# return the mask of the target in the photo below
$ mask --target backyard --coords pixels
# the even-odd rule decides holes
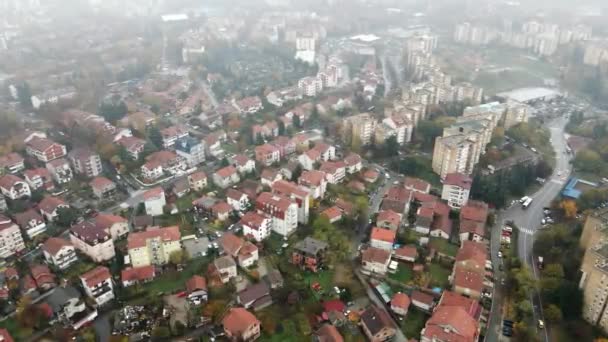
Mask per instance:
[[[444,254],[451,257],[455,257],[458,251],[459,247],[458,245],[452,244],[447,240],[442,238],[431,238],[430,241],[429,246],[434,249],[438,252],[442,254]]]
[[[416,339],[420,337],[420,333],[429,317],[424,313],[415,309],[410,308],[404,320],[400,322],[401,328],[405,336],[409,339]]]
[[[398,267],[397,272],[390,274],[389,273],[389,278],[402,284],[407,284],[413,280],[413,272],[411,266],[403,263],[400,263]]]
[[[439,287],[445,290],[449,285],[449,277],[451,273],[450,269],[441,265],[437,263],[432,263],[429,267],[429,272],[431,277],[431,281],[430,285],[434,287]]]

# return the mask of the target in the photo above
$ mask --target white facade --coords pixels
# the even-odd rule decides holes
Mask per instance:
[[[451,208],[458,209],[467,203],[469,196],[470,190],[467,188],[463,188],[459,186],[455,185],[444,184],[442,190],[442,194],[441,198],[446,201]]]
[[[17,252],[24,250],[25,246],[19,227],[15,224],[9,219],[3,216],[0,216],[0,258],[5,258],[9,257],[13,255]]]
[[[166,204],[166,202],[164,192],[153,198],[147,199],[144,201],[145,205],[146,213],[151,216],[158,216],[163,215],[164,211],[163,211]]]

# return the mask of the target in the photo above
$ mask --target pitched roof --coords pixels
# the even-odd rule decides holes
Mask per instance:
[[[251,159],[245,155],[241,154],[237,154],[239,155],[236,155],[232,158],[235,164],[236,164],[239,166],[245,166]]]
[[[382,249],[371,247],[366,248],[368,249],[363,250],[362,255],[362,262],[371,262],[383,264],[387,264],[390,259],[391,255],[389,251]]]
[[[95,177],[90,183],[90,186],[94,189],[102,190],[116,185],[116,184],[107,178],[102,176],[97,176],[99,177]]]
[[[385,328],[394,328],[393,324],[387,312],[379,308],[374,305],[372,305],[361,314],[361,321],[367,328],[373,336],[380,332]]]
[[[11,188],[16,184],[20,182],[23,183],[24,181],[20,178],[14,175],[8,174],[3,176],[0,179],[0,187],[7,189]]]
[[[485,226],[483,223],[465,219],[460,221],[460,225],[459,232],[460,234],[465,233],[471,233],[476,234],[480,236],[485,236]]]
[[[452,291],[444,291],[442,294],[439,305],[444,306],[456,306],[463,307],[470,315],[476,319],[479,319],[482,309],[478,301],[464,296]]]
[[[412,196],[412,192],[409,190],[401,187],[395,186],[394,186],[390,188],[385,196],[386,199],[390,199],[395,200],[402,202],[408,202],[410,201]]]
[[[456,262],[471,261],[475,262],[481,268],[485,267],[485,265],[487,258],[487,254],[485,245],[477,242],[471,241],[463,241],[461,247],[458,251],[456,255]]]
[[[431,339],[459,342],[475,341],[477,337],[478,325],[477,320],[468,313],[466,309],[460,306],[448,306],[440,304],[425,325],[424,337]]]
[[[97,267],[81,275],[80,278],[85,282],[88,287],[93,287],[106,280],[111,279],[111,275],[109,269],[103,266],[97,266]]]
[[[348,166],[354,166],[360,163],[361,163],[362,159],[361,158],[358,154],[354,153],[350,153],[344,160],[345,164]]]
[[[27,227],[30,221],[42,222],[43,224],[44,220],[43,217],[36,211],[32,209],[29,209],[24,212],[20,213],[14,215],[14,219],[17,224],[18,225],[22,228],[23,228]]]
[[[391,225],[395,225],[397,226],[400,224],[401,220],[401,215],[392,210],[382,210],[384,211],[380,211],[377,217],[377,222],[388,221]]]
[[[157,187],[146,191],[143,195],[144,201],[156,199],[160,197],[164,194],[164,191],[162,187]]]
[[[418,254],[416,246],[410,245],[406,246],[404,246],[399,248],[395,250],[395,257],[398,258],[417,258]]]
[[[197,275],[195,275],[186,281],[186,291],[190,293],[199,290],[207,290],[207,283],[205,278],[201,276]]]
[[[181,234],[178,226],[169,226],[171,227],[157,228],[150,228],[143,232],[136,232],[128,234],[127,243],[127,249],[140,248],[146,246],[147,240],[152,239],[159,238],[164,242],[168,242],[179,241],[181,238]]]
[[[243,195],[247,196],[242,192],[231,188],[232,189],[228,189],[226,193],[226,197],[237,201],[240,201]]]
[[[232,166],[227,166],[225,167],[220,169],[215,172],[218,176],[222,178],[226,178],[230,177],[237,172],[236,168]]]
[[[318,342],[343,342],[344,340],[336,327],[330,324],[325,324],[314,333],[317,337]]]
[[[48,138],[34,137],[26,143],[29,147],[35,150],[40,151],[45,151],[50,148],[56,143]]]
[[[341,300],[337,299],[332,299],[334,300],[329,300],[322,303],[325,312],[336,311],[342,312],[346,309],[346,305]]]
[[[434,297],[432,295],[419,291],[413,291],[411,295],[411,300],[423,303],[430,305],[432,305],[434,301]]]
[[[225,330],[229,331],[233,336],[240,336],[254,325],[259,325],[260,323],[256,316],[251,313],[243,308],[232,308],[228,313],[223,319],[222,324]]]
[[[404,293],[399,292],[399,293],[394,294],[394,295],[391,300],[391,306],[393,307],[397,307],[406,310],[408,309],[411,302],[410,298]]]
[[[230,213],[233,209],[229,204],[223,201],[220,201],[215,204],[211,207],[212,212],[216,215],[222,215],[228,213]]]
[[[155,265],[147,265],[149,266],[135,267],[130,267],[126,268],[121,271],[121,278],[122,282],[129,281],[143,281],[155,278]]]
[[[323,212],[320,214],[325,216],[331,221],[335,219],[341,218],[342,214],[342,212],[337,206],[333,206],[329,208],[323,211]]]
[[[300,184],[317,186],[321,185],[323,181],[324,181],[326,176],[325,172],[316,170],[313,170],[309,171],[303,171],[298,180]]]
[[[263,224],[264,220],[268,219],[265,215],[258,213],[254,211],[249,211],[241,218],[240,222],[241,224],[253,229],[257,229],[261,228],[262,224]]]
[[[255,284],[250,285],[242,291],[238,293],[238,296],[241,304],[245,305],[245,304],[253,302],[261,298],[270,294],[270,289],[266,282],[260,282]]]
[[[430,184],[422,179],[410,177],[405,177],[404,182],[404,187],[408,189],[411,189],[420,192],[426,193],[428,192],[430,188]]]
[[[107,238],[109,234],[104,228],[96,226],[96,225],[90,222],[84,222],[73,225],[70,229],[72,233],[88,243],[94,242],[98,240],[103,240]]]
[[[195,172],[189,175],[189,177],[192,182],[196,182],[204,180],[208,177],[207,176],[204,171],[197,171],[199,172]]]
[[[472,185],[472,180],[469,176],[459,173],[450,173],[448,174],[447,174],[443,183],[445,185],[457,186],[464,189],[470,189]]]
[[[1,329],[0,327],[0,337],[2,337],[2,342],[15,342],[10,334],[6,329]]]
[[[459,287],[472,290],[472,291],[481,292],[483,288],[483,281],[484,275],[479,272],[475,272],[458,266],[454,266],[454,277],[453,281],[455,287]]]
[[[263,192],[257,198],[256,202],[261,204],[271,206],[280,210],[284,212],[288,210],[289,206],[293,203],[290,199],[284,196],[276,194],[272,194],[268,192]]]
[[[238,254],[238,252],[244,243],[243,239],[242,239],[234,234],[229,232],[223,234],[220,240],[220,244],[225,253],[234,257]]]
[[[488,214],[488,206],[485,202],[469,200],[466,205],[461,208],[460,215],[460,220],[470,220],[478,222],[486,223]]]
[[[71,242],[61,238],[51,237],[45,241],[42,247],[43,251],[45,251],[51,255],[55,255],[63,248],[72,246]]]
[[[43,211],[47,213],[53,213],[58,207],[63,206],[67,206],[67,204],[61,199],[57,197],[50,196],[46,196],[38,205],[39,210]]]
[[[298,242],[294,247],[295,250],[308,254],[315,255],[321,251],[327,249],[329,245],[325,242],[309,237],[307,237],[303,240]]]
[[[263,179],[271,181],[275,180],[280,173],[279,170],[272,168],[266,168],[262,171],[261,175],[261,179]]]
[[[396,231],[389,229],[374,227],[372,230],[370,237],[371,240],[378,240],[386,242],[394,243],[396,236]]]
[[[281,194],[287,196],[295,196],[299,198],[306,198],[309,194],[307,189],[292,182],[284,180],[280,180],[273,183],[272,188],[273,193]]]

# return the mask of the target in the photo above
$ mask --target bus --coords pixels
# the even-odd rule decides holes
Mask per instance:
[[[526,199],[525,202],[522,203],[522,207],[523,209],[527,209],[531,203],[532,203],[533,199],[529,197],[529,198]]]

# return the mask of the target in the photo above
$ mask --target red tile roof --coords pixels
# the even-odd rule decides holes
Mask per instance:
[[[254,211],[249,211],[241,218],[240,223],[249,227],[256,230],[260,228],[267,217]]]
[[[391,255],[389,251],[382,249],[371,247],[369,247],[362,252],[362,262],[373,262],[382,264],[386,264],[390,258]]]
[[[282,195],[291,197],[292,195],[296,197],[301,199],[306,198],[309,194],[306,188],[299,186],[295,183],[283,180],[273,182],[272,189],[273,193],[281,194]]]
[[[408,202],[410,201],[412,196],[412,192],[411,191],[401,187],[395,186],[390,188],[385,196],[385,198],[402,202]]]
[[[16,184],[20,182],[23,183],[25,182],[20,178],[14,175],[13,175],[7,174],[9,175],[5,175],[0,178],[0,187],[7,189],[10,189]]]
[[[54,284],[55,282],[55,276],[46,265],[36,265],[31,267],[31,273],[37,285],[37,287],[41,287],[45,285]]]
[[[396,231],[389,229],[374,227],[372,230],[370,238],[372,240],[378,240],[386,242],[394,243],[396,236]]]
[[[164,242],[168,242],[179,241],[181,238],[181,234],[178,226],[170,226],[172,227],[156,228],[150,228],[144,232],[140,232],[130,233],[127,239],[127,249],[145,247],[148,239],[160,238]]]
[[[323,212],[320,214],[325,216],[331,221],[341,218],[342,214],[342,212],[337,206],[333,206],[323,211]]]
[[[94,189],[101,190],[103,190],[110,187],[115,186],[114,182],[105,177],[99,176],[101,177],[96,177],[90,182],[90,186]]]
[[[358,154],[352,153],[351,152],[344,160],[344,161],[347,166],[354,166],[360,163],[361,163],[362,159],[361,158]]]
[[[225,214],[231,212],[233,209],[229,204],[223,201],[221,201],[212,206],[211,210],[216,216]]]
[[[58,207],[63,206],[67,206],[67,205],[64,201],[59,198],[51,196],[46,196],[38,205],[39,210],[43,211],[47,213],[53,213]]]
[[[431,295],[420,291],[413,291],[411,295],[411,301],[415,301],[429,305],[429,306],[433,304],[435,298]]]
[[[36,211],[32,209],[27,210],[27,211],[20,213],[14,215],[14,219],[17,224],[18,225],[22,228],[23,228],[27,227],[30,222],[34,221],[38,223],[44,223],[44,220],[42,216]]]
[[[322,184],[322,183],[325,179],[326,175],[324,172],[316,170],[313,170],[309,171],[304,171],[301,175],[299,179],[299,183],[305,185],[311,185],[318,186]]]
[[[47,150],[52,147],[56,143],[48,138],[34,137],[28,142],[27,141],[27,145],[34,150],[38,151],[43,152]]]
[[[469,200],[466,205],[461,208],[460,215],[460,220],[470,220],[483,223],[485,224],[487,220],[488,212],[488,206],[486,203],[478,201]]]
[[[104,229],[108,229],[109,228],[115,224],[122,223],[126,223],[129,221],[128,220],[120,216],[108,214],[100,213],[99,215],[95,217],[94,221],[95,225],[99,227]]]
[[[341,300],[337,299],[332,299],[334,300],[329,300],[322,303],[325,312],[337,311],[342,312],[346,309],[346,305]]]
[[[444,291],[441,298],[440,303],[441,306],[456,306],[464,308],[467,312],[470,315],[476,319],[479,319],[482,309],[478,301],[461,295],[455,292],[451,291]]]
[[[143,195],[144,201],[156,199],[160,197],[160,196],[164,194],[164,192],[163,188],[159,187],[157,187],[146,191]]]
[[[220,245],[225,253],[234,257],[237,256],[238,252],[244,244],[244,240],[232,233],[224,233],[220,239]]]
[[[88,287],[94,287],[102,282],[106,280],[111,279],[111,275],[109,269],[103,266],[99,266],[81,275],[80,278],[85,282]]]
[[[266,206],[270,206],[278,209],[283,212],[288,211],[289,207],[293,202],[289,199],[281,195],[273,194],[266,192],[262,192],[258,197],[256,201],[259,204]]]
[[[399,226],[399,225],[401,221],[401,215],[391,210],[386,210],[379,212],[376,222],[388,221],[391,225]]]
[[[395,250],[395,257],[398,258],[411,258],[416,259],[418,255],[418,254],[416,246],[404,246]]]
[[[238,155],[237,155],[232,158],[237,165],[241,166],[245,166],[251,159],[245,155],[241,154],[240,154]]]
[[[344,342],[343,338],[336,327],[330,324],[325,324],[314,333],[317,337],[319,342]]]
[[[88,243],[95,243],[99,240],[104,240],[110,235],[104,228],[98,227],[94,224],[90,222],[83,222],[78,224],[74,225],[70,228],[71,232],[82,240]]]
[[[474,272],[458,266],[454,266],[454,277],[453,281],[455,287],[458,287],[473,290],[471,291],[481,292],[483,288],[483,281],[484,275],[479,272]]]
[[[61,238],[51,237],[45,241],[42,247],[43,251],[45,251],[51,255],[56,255],[62,248],[72,246],[71,242]]]
[[[460,227],[459,232],[460,234],[465,233],[472,233],[481,236],[485,236],[485,226],[483,223],[470,220],[461,220],[460,223]]]
[[[226,178],[230,177],[237,172],[236,168],[232,166],[227,166],[217,171],[216,172],[217,175],[222,178]]]
[[[430,340],[436,340],[456,342],[467,342],[477,340],[478,322],[474,319],[461,307],[449,307],[439,306],[433,313],[430,319],[426,323],[424,331],[424,337]]]
[[[230,332],[231,335],[239,337],[240,336],[254,325],[259,325],[260,323],[256,316],[251,313],[243,308],[232,308],[224,318],[223,317],[222,323],[226,331]]]
[[[404,187],[408,189],[411,189],[419,192],[428,193],[428,192],[430,188],[430,184],[422,179],[410,177],[405,177],[404,183]]]
[[[400,292],[395,294],[391,300],[391,306],[406,310],[409,308],[411,301],[409,297],[405,294]]]
[[[208,177],[207,176],[204,171],[197,171],[199,172],[192,173],[189,177],[192,182],[196,182],[204,180]]]
[[[130,267],[126,268],[121,271],[121,278],[122,282],[128,281],[130,282],[137,281],[135,282],[150,280],[155,277],[155,265],[147,265],[149,266],[135,267]]]
[[[186,288],[187,292],[191,293],[198,290],[207,290],[207,283],[205,278],[201,276],[197,275],[194,275],[194,276],[187,280],[186,283]]]
[[[478,265],[482,270],[485,266],[487,258],[487,254],[485,245],[477,242],[471,241],[463,241],[461,247],[458,251],[456,255],[456,262],[472,261]]]
[[[14,342],[13,338],[12,337],[9,332],[5,329],[0,329],[0,335],[2,338],[2,342]]]
[[[445,179],[443,182],[444,185],[448,185],[455,186],[465,189],[470,189],[472,185],[472,180],[469,176],[459,173],[450,173],[448,174],[447,174]]]

